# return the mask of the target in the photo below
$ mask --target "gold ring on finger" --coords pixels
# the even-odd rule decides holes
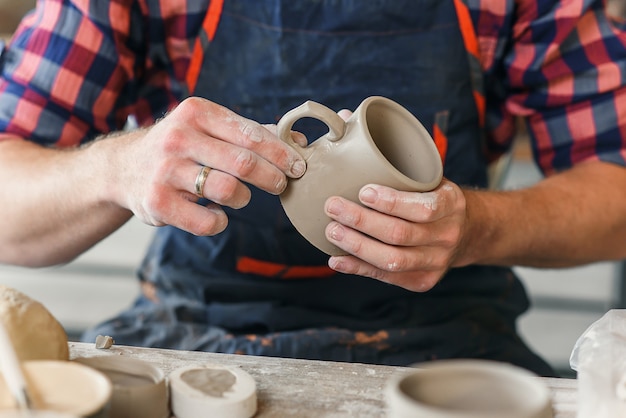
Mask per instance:
[[[196,177],[194,185],[195,190],[195,194],[201,198],[205,198],[204,197],[203,191],[206,180],[211,169],[210,167],[206,166],[202,166],[202,167],[200,171]]]

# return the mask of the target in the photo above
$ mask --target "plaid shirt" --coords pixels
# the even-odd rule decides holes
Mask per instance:
[[[93,139],[96,135],[120,129],[131,113],[143,124],[153,121],[181,100],[185,93],[185,78],[195,40],[198,35],[209,0],[184,1],[128,0],[97,1],[79,0],[48,0],[38,2],[37,9],[25,18],[0,60],[0,131],[31,139],[45,145],[72,146]],[[534,0],[467,0],[478,41],[487,102],[486,135],[489,149],[500,152],[509,148],[515,129],[515,116],[523,116],[527,120],[537,162],[547,174],[583,161],[598,159],[626,165],[626,69],[626,34],[618,23],[607,18],[602,0],[542,1]]]

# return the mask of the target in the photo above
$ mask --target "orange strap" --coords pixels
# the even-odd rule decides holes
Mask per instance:
[[[463,0],[453,0],[456,10],[460,28],[465,47],[473,62],[470,62],[470,72],[481,72],[480,65],[480,53],[478,41],[469,10]],[[484,127],[486,107],[486,101],[482,90],[473,84],[474,92],[474,99],[478,112],[480,125]],[[478,73],[476,76],[480,76]]]
[[[337,273],[327,266],[292,266],[254,259],[249,257],[239,257],[236,268],[240,273],[246,273],[255,274],[268,277],[286,279],[319,278],[329,277]]]
[[[448,111],[438,112],[435,116],[435,121],[433,129],[433,139],[442,161],[445,165],[445,159],[447,154],[448,144],[447,131],[448,115]]]
[[[204,57],[204,46],[200,35],[195,42],[195,43],[187,75],[187,85],[190,93],[194,92],[200,73]],[[202,26],[202,30],[207,36],[209,41],[213,40],[221,17],[224,0],[211,0]]]
[[[464,41],[465,46],[467,51],[478,58],[479,56],[478,42],[475,33],[469,10],[466,4],[461,0],[454,0],[455,7],[456,9],[460,27]]]

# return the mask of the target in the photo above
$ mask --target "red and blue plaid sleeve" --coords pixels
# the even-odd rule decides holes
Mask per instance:
[[[513,116],[522,116],[526,118],[535,157],[541,169],[546,173],[562,170],[584,161],[601,160],[626,166],[626,32],[606,15],[603,0],[576,0],[567,2],[526,0],[522,1],[492,2],[489,8],[475,9],[483,67],[486,71],[487,87],[489,139],[493,149],[505,148],[514,128]],[[475,1],[483,5],[490,2]]]
[[[92,139],[99,134],[121,129],[130,113],[146,123],[160,116],[180,99],[185,69],[189,60],[191,40],[198,28],[190,24],[185,2],[178,2],[176,7],[161,3],[162,7],[151,7],[147,2],[127,0],[100,1],[78,0],[71,1],[48,0],[38,2],[37,9],[25,18],[2,57],[0,69],[0,131],[32,140],[45,145],[72,146]],[[196,20],[201,22],[203,5],[199,5]]]

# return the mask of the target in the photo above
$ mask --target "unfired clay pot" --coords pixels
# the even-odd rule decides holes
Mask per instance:
[[[111,380],[113,389],[112,394],[109,418],[170,418],[169,395],[164,372],[152,364],[145,361],[133,358],[113,355],[100,356],[78,358],[74,361],[91,367],[103,373]]]
[[[358,193],[363,186],[371,183],[384,185],[403,191],[430,191],[439,185],[443,172],[442,162],[433,140],[421,123],[407,110],[395,102],[383,97],[373,96],[364,100],[346,122],[332,110],[318,103],[309,101],[285,114],[278,123],[278,136],[298,151],[307,161],[307,172],[300,179],[290,179],[286,190],[279,196],[287,215],[297,230],[316,247],[330,255],[339,255],[345,253],[325,238],[325,228],[331,220],[324,213],[324,202],[331,196],[341,196],[358,203]],[[306,117],[317,118],[329,126],[329,132],[304,148],[296,144],[291,137],[291,128],[297,120]]]
[[[397,375],[388,382],[385,395],[390,418],[407,418],[411,417],[434,418],[552,418],[553,414],[549,389],[531,372],[512,365],[493,361],[471,359],[469,360],[443,360],[415,365],[417,370]]]

